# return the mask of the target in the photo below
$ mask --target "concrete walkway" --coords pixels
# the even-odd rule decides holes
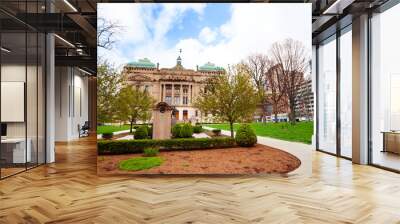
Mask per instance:
[[[114,135],[122,134],[127,133],[129,133],[130,130],[123,130],[121,131],[113,132]],[[97,139],[102,139],[102,135],[100,134],[98,134],[97,137]]]
[[[312,172],[312,155],[313,149],[312,145],[302,144],[304,143],[292,142],[261,136],[257,136],[258,143],[261,144],[272,147],[272,148],[276,148],[289,153],[295,156],[300,159],[301,163],[300,167],[293,171],[288,174],[292,175],[311,176]],[[230,136],[230,131],[222,130],[220,132],[224,135]],[[211,130],[214,128],[204,127],[202,127],[206,129]]]

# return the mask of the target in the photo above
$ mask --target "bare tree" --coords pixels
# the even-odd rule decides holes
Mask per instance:
[[[266,79],[266,98],[268,103],[272,105],[272,114],[274,114],[274,120],[275,122],[279,121],[277,117],[278,113],[282,112],[282,107],[285,107],[286,102],[282,102],[287,98],[284,97],[285,93],[283,84],[284,84],[282,77],[280,77],[280,68],[279,70],[280,65],[276,64],[275,64],[268,70],[265,77]]]
[[[268,57],[266,55],[257,53],[259,54],[253,54],[249,56],[241,63],[246,73],[250,76],[251,80],[256,88],[260,97],[260,102],[262,109],[262,117],[264,118],[267,114],[267,106],[268,102],[265,94],[266,88],[266,81],[267,81],[265,76],[268,70],[270,65]]]
[[[122,29],[122,27],[117,23],[119,22],[111,21],[107,20],[103,18],[98,18],[97,37],[97,46],[106,49],[110,50],[115,43],[116,41],[116,34],[120,33]]]
[[[295,102],[296,100],[297,89],[303,80],[304,78],[304,74],[307,69],[309,65],[309,61],[307,53],[304,46],[301,42],[291,39],[287,39],[282,42],[273,44],[271,50],[271,54],[273,58],[276,62],[278,66],[279,71],[283,81],[283,88],[288,99],[289,107],[290,108],[289,115],[289,119],[292,124],[294,124],[296,120]]]
[[[260,91],[264,91],[265,89],[266,80],[265,79],[265,75],[268,70],[270,65],[269,60],[267,56],[262,54],[255,54],[248,56],[244,62],[242,62],[246,65],[247,71],[247,72],[250,76],[256,88]]]

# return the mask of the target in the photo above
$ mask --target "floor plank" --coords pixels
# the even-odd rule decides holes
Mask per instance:
[[[384,223],[400,223],[400,175],[368,166],[354,165],[349,161],[318,152],[312,152],[313,174],[308,178],[274,176],[210,177],[179,177],[175,176],[139,177],[100,177],[96,175],[96,138],[86,138],[66,144],[57,144],[56,163],[40,167],[0,181],[0,223],[175,223]]]

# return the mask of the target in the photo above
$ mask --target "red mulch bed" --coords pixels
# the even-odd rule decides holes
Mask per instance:
[[[301,163],[298,158],[286,152],[258,144],[254,147],[248,148],[237,147],[233,148],[205,150],[160,152],[159,156],[164,159],[164,163],[160,166],[145,170],[135,171],[118,170],[118,165],[119,161],[135,157],[139,157],[143,154],[114,155],[110,156],[99,156],[97,164],[99,175],[128,174],[253,174],[276,173],[283,174],[294,170],[299,167]]]

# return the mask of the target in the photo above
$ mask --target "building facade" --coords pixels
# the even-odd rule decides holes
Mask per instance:
[[[296,91],[295,106],[296,112],[296,119],[303,120],[313,120],[314,112],[314,94],[312,88],[312,80],[310,79],[305,79],[299,86],[297,90]]]
[[[198,109],[193,106],[194,100],[198,95],[204,86],[207,79],[211,77],[225,73],[225,70],[221,67],[209,62],[201,66],[197,66],[196,70],[191,69],[187,69],[182,66],[182,60],[180,56],[178,56],[176,65],[172,68],[159,68],[159,63],[155,64],[146,58],[138,60],[139,61],[129,63],[124,67],[122,73],[130,85],[140,88],[149,92],[152,97],[158,102],[165,102],[176,108],[174,114],[176,121],[205,122],[212,122],[212,116],[203,114]]]

